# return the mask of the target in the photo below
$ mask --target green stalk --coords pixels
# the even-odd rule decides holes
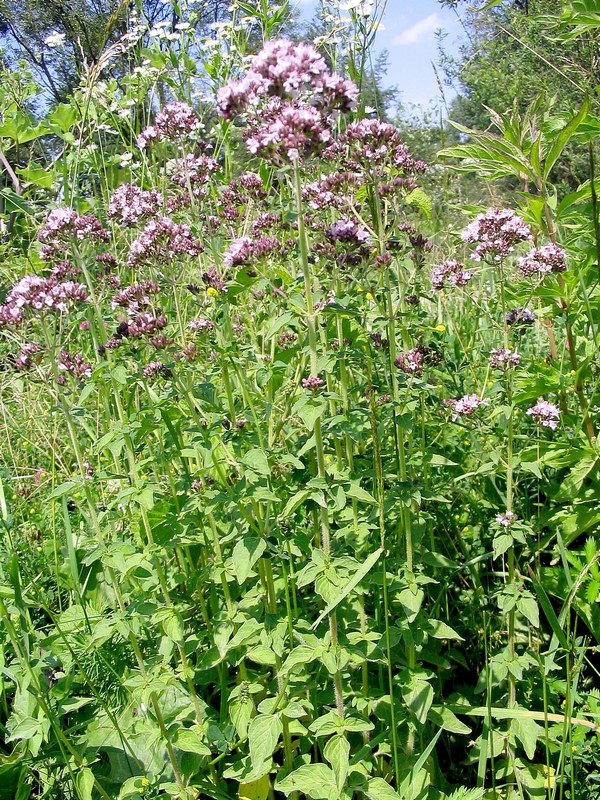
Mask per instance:
[[[311,375],[318,375],[318,354],[316,320],[313,299],[312,278],[308,258],[308,242],[304,219],[301,189],[301,180],[298,164],[296,160],[293,165],[293,172],[296,206],[298,217],[298,230],[300,250],[300,264],[303,275],[307,310],[307,319],[310,359],[310,367]],[[316,418],[314,429],[314,448],[317,465],[317,473],[319,478],[326,479],[325,453],[320,418]],[[320,518],[321,546],[325,554],[329,559],[331,552],[331,536],[328,512],[328,508],[319,508]],[[334,675],[334,691],[337,710],[341,717],[345,715],[341,675],[338,669]],[[335,650],[338,646],[338,635],[336,614],[334,609],[328,616],[331,644]]]

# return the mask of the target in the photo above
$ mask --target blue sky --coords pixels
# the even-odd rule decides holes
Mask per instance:
[[[379,31],[376,42],[376,50],[386,49],[389,53],[388,84],[397,85],[401,93],[401,102],[408,107],[412,104],[424,107],[439,100],[439,89],[431,62],[437,62],[438,54],[436,31],[440,29],[446,32],[445,49],[451,52],[456,52],[461,31],[460,22],[454,11],[441,7],[437,0],[388,0],[383,21],[384,30]],[[299,0],[304,14],[309,16],[317,4],[314,0]],[[455,94],[450,87],[443,87],[447,99]]]

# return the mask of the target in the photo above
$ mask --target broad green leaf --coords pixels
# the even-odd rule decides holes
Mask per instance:
[[[288,795],[294,792],[300,792],[315,800],[332,800],[340,796],[332,769],[324,764],[314,764],[304,765],[293,771],[282,780],[275,783],[275,789]]]
[[[238,796],[239,800],[267,800],[269,793],[270,785],[270,781],[268,773],[255,781],[240,783],[238,791]]]
[[[588,114],[589,104],[587,97],[586,97],[579,112],[566,124],[556,136],[544,160],[544,179],[546,179],[560,156],[569,140],[570,140]]]
[[[345,784],[349,769],[349,764],[350,744],[344,735],[337,735],[328,740],[323,751],[324,756],[331,766],[333,770],[338,788],[341,790]]]
[[[369,780],[365,792],[366,796],[371,800],[401,800],[401,796],[382,778],[374,778]]]
[[[346,598],[374,566],[383,552],[382,547],[371,554],[356,572],[336,597],[330,601],[324,610],[313,624],[312,628],[315,629],[323,620],[329,614]]]
[[[256,448],[247,452],[240,460],[242,464],[258,475],[265,477],[270,476],[270,470],[266,454],[261,449]]]
[[[262,555],[266,549],[266,545],[265,540],[257,537],[245,537],[235,545],[232,555],[232,559],[233,567],[238,583],[243,584],[250,574],[254,565]]]
[[[251,721],[248,731],[248,735],[250,755],[253,769],[258,770],[263,763],[272,756],[283,729],[282,723],[280,719],[277,715],[259,715]]]
[[[441,706],[432,706],[429,714],[429,718],[434,725],[438,725],[442,729],[458,734],[467,735],[471,733],[471,729],[457,718],[455,714],[448,708]]]
[[[197,724],[189,728],[180,728],[176,735],[173,743],[177,748],[186,752],[194,753],[205,756],[210,755],[211,751],[206,742],[206,738],[203,730]]]
[[[534,757],[538,741],[543,741],[544,730],[532,718],[517,718],[512,720],[510,730],[522,744],[527,756],[531,761]]]

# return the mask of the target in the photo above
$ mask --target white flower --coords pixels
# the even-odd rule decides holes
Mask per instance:
[[[64,46],[66,39],[66,35],[57,31],[54,31],[46,37],[44,41],[45,45],[50,48],[59,48]]]

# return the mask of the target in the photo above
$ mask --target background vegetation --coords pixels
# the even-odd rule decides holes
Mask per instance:
[[[436,110],[415,118],[396,108],[398,94],[384,87],[385,61],[367,58],[384,8],[381,3],[324,3],[309,27],[294,19],[288,6],[238,1],[189,4],[0,3],[4,45],[0,100],[2,447],[0,462],[0,798],[290,798],[394,800],[589,799],[600,796],[598,460],[600,220],[598,206],[598,10],[594,1],[454,4],[463,16],[466,43],[458,57],[442,56],[441,77],[460,89],[447,118]]]

